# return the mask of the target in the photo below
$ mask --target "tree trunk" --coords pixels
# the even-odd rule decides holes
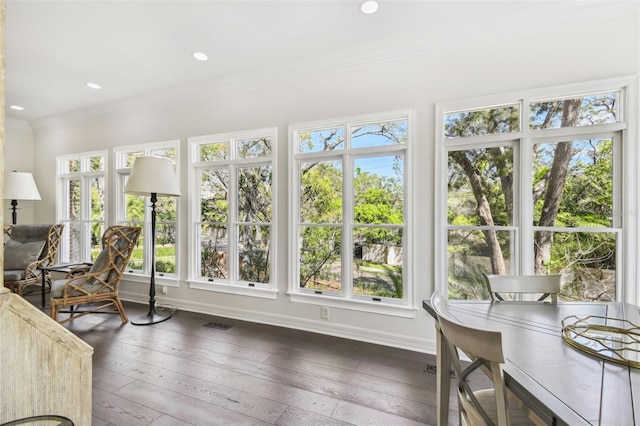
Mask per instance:
[[[472,164],[462,151],[456,151],[449,154],[463,170],[469,179],[477,204],[477,210],[482,225],[489,226],[494,225],[489,203],[484,193],[482,183],[480,177],[476,172]],[[483,231],[486,243],[490,250],[490,254],[492,270],[493,274],[506,274],[506,269],[503,255],[495,229]]]
[[[543,206],[538,226],[545,227],[553,226],[557,217],[564,190],[568,168],[572,155],[572,141],[558,143],[555,150],[554,157],[549,175],[548,183]],[[547,231],[538,231],[534,238],[534,249],[535,253],[534,266],[536,274],[540,274],[545,273],[545,263],[548,262],[551,256],[551,249],[553,242],[553,232]],[[572,127],[576,124],[582,100],[583,99],[572,99],[563,101],[562,127]]]

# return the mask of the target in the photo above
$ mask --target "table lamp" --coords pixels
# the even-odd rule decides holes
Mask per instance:
[[[18,200],[42,200],[33,177],[31,173],[13,171],[5,174],[4,199],[11,200],[12,212],[12,224],[17,225],[17,212]]]
[[[172,162],[166,159],[154,157],[137,157],[135,161],[126,185],[124,192],[130,194],[146,196],[150,195],[151,207],[151,271],[149,295],[149,311],[147,315],[141,316],[132,322],[133,325],[151,325],[167,320],[172,316],[172,312],[157,312],[155,308],[155,268],[156,210],[157,197],[176,197],[181,195],[178,180]]]

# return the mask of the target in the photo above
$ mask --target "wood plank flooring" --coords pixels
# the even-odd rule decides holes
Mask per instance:
[[[170,320],[150,326],[122,325],[117,315],[88,315],[63,325],[94,348],[93,367],[93,426],[182,425],[411,425],[436,424],[436,375],[428,371],[428,365],[435,365],[435,357],[431,355],[295,330],[181,311],[177,311]],[[124,303],[130,319],[148,312],[148,305]],[[456,397],[452,395],[450,409],[451,424],[457,423]],[[32,296],[34,304],[39,305],[39,297]]]

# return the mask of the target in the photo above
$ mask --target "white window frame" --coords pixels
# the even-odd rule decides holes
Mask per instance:
[[[170,140],[158,142],[118,147],[113,149],[115,201],[116,209],[116,220],[118,224],[126,224],[126,195],[124,191],[127,177],[131,174],[131,168],[126,165],[126,154],[142,152],[142,156],[152,156],[153,151],[164,149],[174,149],[176,154],[175,164],[176,176],[180,178],[180,140]],[[180,243],[181,235],[179,230],[180,218],[180,203],[181,197],[176,197],[176,217],[175,226],[176,232],[175,251],[175,273],[155,273],[156,285],[171,287],[179,287],[179,281],[181,265],[180,250]],[[128,281],[148,284],[151,272],[151,245],[144,244],[143,267],[142,271],[126,269],[125,274]],[[151,236],[151,220],[150,195],[144,197],[145,209],[144,214],[143,235]]]
[[[68,202],[65,183],[72,179],[79,179],[81,191],[81,217],[79,221],[72,221],[80,223],[80,245],[79,262],[91,262],[91,223],[95,223],[91,219],[91,196],[90,179],[97,177],[102,177],[105,187],[105,204],[108,204],[109,185],[108,180],[108,156],[106,150],[101,150],[60,156],[56,156],[56,175],[57,179],[56,192],[56,222],[65,224],[63,231],[58,257],[60,262],[70,262],[69,241],[70,224],[68,208]],[[99,172],[89,170],[89,159],[100,156],[103,158],[103,170]],[[68,172],[64,170],[64,162],[78,159],[80,166],[80,172]],[[105,229],[108,223],[108,212],[105,210],[101,227]]]
[[[417,309],[415,305],[416,284],[413,278],[413,197],[413,163],[414,113],[411,109],[393,111],[294,124],[289,126],[289,256],[289,295],[292,302],[340,308],[407,318],[415,318]],[[320,159],[324,160],[341,159],[344,167],[343,178],[350,183],[353,172],[352,167],[354,159],[382,153],[402,153],[404,157],[404,201],[404,223],[399,227],[403,228],[404,241],[403,246],[403,299],[396,299],[357,295],[352,290],[352,256],[342,257],[343,284],[340,292],[319,292],[309,289],[299,288],[299,243],[298,239],[300,187],[298,168],[299,162],[309,159]],[[407,144],[399,145],[349,149],[346,139],[351,137],[350,129],[359,125],[399,120],[407,119]],[[299,132],[344,127],[345,148],[328,152],[299,153],[298,148],[298,136]],[[350,206],[343,206],[344,217],[340,226],[347,241],[351,241],[351,228],[357,226],[348,212],[353,210],[353,196],[351,185],[344,185],[343,202]]]
[[[618,191],[614,196],[614,215],[612,227],[606,229],[586,228],[570,228],[572,232],[583,230],[589,232],[615,232],[617,240],[616,296],[618,300],[636,304],[640,303],[640,292],[637,287],[639,269],[637,259],[639,245],[638,224],[638,164],[640,153],[636,143],[637,137],[638,102],[636,77],[621,77],[609,79],[570,84],[441,103],[436,104],[435,119],[435,228],[434,272],[435,288],[448,295],[447,245],[447,151],[454,147],[478,147],[484,142],[491,144],[503,141],[514,141],[514,155],[518,155],[519,163],[514,165],[517,175],[514,174],[514,227],[519,253],[512,258],[514,273],[529,274],[533,273],[525,260],[533,257],[533,244],[531,240],[534,230],[530,197],[520,196],[531,189],[531,148],[536,141],[550,141],[583,135],[601,135],[619,138],[621,148],[614,158],[614,179],[619,179]],[[539,130],[529,130],[528,121],[529,103],[540,99],[569,98],[589,94],[607,92],[620,92],[618,122],[601,125]],[[449,113],[516,103],[520,105],[520,132],[463,138],[444,138],[443,116]],[[553,228],[555,232],[564,228]]]
[[[270,299],[275,299],[277,295],[278,272],[276,267],[277,255],[277,240],[278,230],[276,216],[278,179],[277,164],[277,127],[264,128],[218,134],[188,137],[188,161],[189,165],[188,176],[188,186],[191,195],[188,209],[189,225],[189,255],[188,280],[189,288]],[[235,229],[238,223],[237,214],[237,197],[236,172],[239,167],[253,166],[267,165],[272,167],[272,212],[270,250],[270,283],[259,283],[235,280],[235,272],[230,272],[227,280],[207,279],[199,276],[199,266],[201,259],[199,229],[201,221],[200,214],[200,183],[199,176],[201,171],[222,168],[229,172],[229,187],[230,209],[228,218],[229,242],[228,253],[229,271],[237,271],[238,249],[235,237]],[[234,145],[237,140],[259,139],[268,137],[272,142],[272,155],[268,157],[261,157],[242,159],[235,158]],[[229,143],[229,158],[225,160],[199,162],[199,146],[216,143]]]

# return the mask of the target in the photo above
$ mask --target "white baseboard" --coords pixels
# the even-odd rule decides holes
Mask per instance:
[[[436,346],[435,341],[373,330],[370,329],[320,321],[299,318],[257,311],[240,309],[228,306],[205,304],[192,301],[171,299],[171,301],[165,300],[161,297],[157,297],[157,306],[170,305],[179,310],[212,315],[252,322],[301,330],[375,344],[431,354],[436,354]],[[144,304],[148,304],[148,296],[119,290],[120,298],[124,301]]]

